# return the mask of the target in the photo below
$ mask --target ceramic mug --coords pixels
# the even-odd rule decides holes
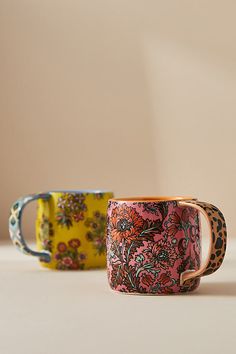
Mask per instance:
[[[53,269],[66,270],[71,270],[95,268],[105,267],[106,263],[106,244],[105,237],[107,204],[109,199],[113,197],[113,192],[82,190],[80,191],[56,191],[31,195],[19,199],[12,205],[9,221],[9,230],[11,239],[18,249],[24,253],[38,258],[42,266]],[[21,229],[22,212],[25,206],[34,199],[38,201],[36,225],[36,241],[38,250],[34,251],[29,248],[24,239]]]
[[[107,263],[109,283],[112,289],[121,292],[137,294],[173,294],[193,291],[199,286],[200,277],[214,273],[221,265],[226,251],[226,226],[224,216],[218,208],[208,203],[201,202],[194,198],[184,197],[160,197],[146,198],[111,199],[108,204],[107,245]],[[203,214],[207,220],[210,230],[210,243],[208,256],[205,262],[201,263],[201,234],[199,213]]]

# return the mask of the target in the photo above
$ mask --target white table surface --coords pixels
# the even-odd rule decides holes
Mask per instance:
[[[227,257],[221,269],[213,275],[203,278],[199,290],[191,295],[169,296],[133,296],[114,293],[108,287],[105,271],[90,271],[66,272],[52,271],[40,268],[36,260],[21,254],[10,245],[0,244],[0,280],[1,284],[0,297],[0,354],[68,354],[72,353],[131,354],[167,353],[196,354],[236,353],[236,241],[230,241],[228,248]]]

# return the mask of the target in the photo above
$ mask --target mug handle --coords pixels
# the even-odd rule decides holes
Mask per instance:
[[[22,214],[23,210],[28,203],[34,200],[40,199],[49,200],[51,196],[50,193],[42,193],[36,194],[26,196],[18,199],[13,205],[10,212],[9,223],[9,231],[11,239],[13,243],[19,250],[25,254],[37,257],[42,261],[48,263],[51,261],[51,256],[50,252],[46,251],[34,251],[29,248],[26,243],[23,236],[21,226]]]
[[[211,204],[205,202],[201,202],[196,200],[189,201],[178,201],[178,206],[183,207],[191,207],[198,210],[203,214],[207,221],[208,225],[210,229],[210,244],[207,258],[201,267],[197,270],[188,270],[184,272],[180,275],[180,285],[188,285],[188,280],[194,279],[214,273],[221,265],[223,261],[225,255],[226,247],[226,240],[227,236],[226,225],[224,217],[222,213],[218,208]]]

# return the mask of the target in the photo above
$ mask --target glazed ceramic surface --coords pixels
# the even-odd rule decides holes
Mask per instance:
[[[81,191],[67,192],[51,192],[30,197],[21,198],[13,205],[10,220],[9,220],[11,237],[16,246],[25,253],[38,256],[40,261],[41,265],[49,268],[61,270],[73,270],[105,267],[106,263],[106,244],[105,240],[106,220],[106,216],[108,199],[114,195],[110,192]],[[31,251],[22,238],[22,234],[19,227],[23,205],[32,199],[37,199],[38,206],[37,210],[36,231],[37,246],[38,252]]]
[[[176,200],[171,201],[130,201],[110,200],[108,210],[107,245],[107,256],[108,278],[111,288],[117,291],[128,293],[165,294],[170,294],[191,291],[197,288],[200,282],[200,277],[197,276],[182,282],[182,276],[195,271],[200,271],[201,261],[201,234],[199,222],[199,211],[191,206],[180,206]],[[214,265],[216,269],[209,270],[213,262],[209,261],[207,267],[208,274],[217,269],[221,263]],[[222,241],[222,253],[226,250]],[[215,256],[212,253],[210,257]]]

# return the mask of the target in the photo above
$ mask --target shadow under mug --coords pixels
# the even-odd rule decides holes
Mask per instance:
[[[111,199],[108,204],[107,247],[107,263],[109,284],[113,290],[126,293],[147,294],[173,294],[192,291],[199,287],[200,277],[213,273],[220,267],[224,258],[226,247],[226,226],[224,216],[218,208],[206,202],[201,202],[194,198],[186,197],[155,197],[149,198],[142,197],[138,198]],[[201,235],[199,213],[203,214],[207,221],[210,229],[210,244],[207,259],[201,263]]]
[[[12,206],[9,221],[9,230],[12,241],[19,250],[28,255],[38,257],[42,266],[53,269],[66,270],[71,270],[97,268],[102,268],[106,266],[106,243],[105,239],[106,221],[106,216],[108,200],[113,197],[113,192],[94,190],[80,190],[76,191],[54,191],[26,196],[17,200]],[[21,222],[23,209],[27,204],[36,199],[38,203],[36,225],[36,235],[37,251],[31,250],[27,245],[24,239],[21,229]]]

